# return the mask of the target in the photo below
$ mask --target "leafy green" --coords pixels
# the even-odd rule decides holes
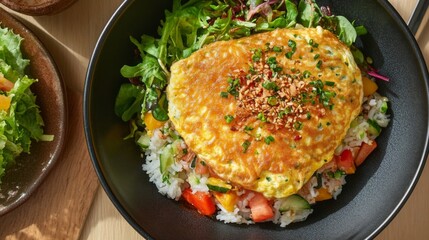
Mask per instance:
[[[356,37],[367,32],[363,26],[356,26],[343,16],[325,15],[314,0],[254,0],[242,1],[220,0],[192,0],[188,1],[174,0],[172,10],[165,12],[165,18],[160,24],[158,31],[159,37],[150,36],[145,34],[139,39],[130,36],[130,40],[140,52],[141,62],[133,66],[124,65],[121,70],[122,77],[132,79],[132,84],[128,83],[122,86],[116,99],[115,108],[115,113],[125,121],[135,118],[143,126],[141,116],[150,110],[155,119],[162,121],[168,120],[167,105],[165,91],[170,75],[169,69],[174,62],[187,57],[197,50],[212,42],[239,38],[262,32],[269,31],[279,28],[312,27],[320,26],[336,34],[341,41],[350,46],[356,41]],[[355,56],[359,61],[363,59],[356,47]],[[286,53],[286,57],[292,57],[295,50]]]
[[[136,114],[140,113],[142,108],[142,103],[145,96],[144,91],[141,87],[133,85],[129,83],[122,85],[116,98],[115,105],[115,114],[120,117],[121,117],[123,121],[129,121]]]
[[[321,14],[315,6],[315,2],[313,1],[309,1],[301,0],[299,3],[298,7],[299,15],[298,14],[299,21],[304,27],[308,27],[308,28],[317,26],[317,24],[320,20]]]
[[[20,74],[24,76],[24,71],[29,62],[30,61],[23,58],[20,49],[20,44],[23,39],[18,35],[14,34],[13,32],[6,28],[0,28],[0,58],[4,61]]]
[[[357,34],[356,30],[349,20],[342,16],[337,16],[338,25],[337,32],[336,32],[340,40],[344,42],[346,45],[351,46],[355,41],[357,37]]]
[[[8,29],[4,28],[0,28],[0,76],[14,83],[13,88],[7,91],[5,90],[0,91],[2,98],[10,99],[10,106],[4,109],[0,109],[0,178],[4,173],[6,168],[15,162],[15,158],[19,156],[22,152],[29,153],[32,140],[41,141],[53,141],[53,135],[44,135],[43,128],[44,124],[40,112],[39,107],[36,103],[36,96],[30,91],[30,86],[37,81],[25,75],[25,68],[29,65],[29,60],[23,58],[20,49],[20,45],[23,39]]]

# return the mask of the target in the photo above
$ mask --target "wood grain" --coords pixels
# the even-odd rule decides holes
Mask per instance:
[[[79,1],[69,9],[55,16],[30,17],[8,10],[36,34],[44,44],[55,60],[67,86],[69,117],[69,130],[64,152],[44,182],[24,204],[10,213],[0,217],[0,239],[78,239],[99,185],[98,181],[88,154],[83,130],[82,103],[83,86],[88,60],[101,31],[112,12],[104,10],[99,12],[99,6],[108,6],[113,4],[103,0]],[[113,11],[119,4],[118,0],[110,9]],[[90,21],[95,25],[89,25]]]
[[[66,239],[68,238],[77,239],[88,211],[91,205],[91,201],[98,186],[97,180],[92,168],[87,152],[81,148],[84,141],[84,137],[82,129],[82,118],[79,114],[69,120],[70,126],[65,150],[56,165],[40,187],[36,191],[24,204],[13,211],[1,217],[0,218],[0,239]],[[82,105],[80,93],[69,91],[69,109],[71,113],[79,113]]]

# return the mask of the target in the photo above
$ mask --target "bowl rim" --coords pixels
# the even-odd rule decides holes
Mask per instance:
[[[84,127],[87,145],[92,162],[101,184],[108,197],[120,213],[134,229],[144,237],[150,239],[154,238],[148,234],[125,209],[114,194],[105,177],[96,153],[94,143],[91,134],[90,100],[91,94],[91,87],[96,66],[100,56],[102,46],[103,46],[108,34],[115,26],[116,21],[120,19],[125,10],[136,1],[134,0],[125,0],[114,12],[101,33],[90,58],[84,86],[84,103],[83,105]],[[386,13],[390,15],[399,28],[405,35],[412,48],[412,50],[416,55],[423,78],[421,80],[424,82],[426,99],[429,103],[429,72],[422,53],[416,39],[402,17],[388,0],[377,0],[377,3],[384,9]],[[426,132],[425,146],[422,150],[422,155],[418,162],[418,167],[416,168],[410,183],[407,189],[404,193],[402,197],[384,221],[367,236],[367,239],[371,239],[377,236],[382,230],[386,228],[402,208],[411,195],[416,186],[425,166],[429,153],[429,128]],[[425,117],[429,120],[429,114]]]

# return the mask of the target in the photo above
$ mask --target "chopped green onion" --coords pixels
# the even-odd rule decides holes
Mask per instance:
[[[264,140],[267,145],[271,145],[269,144],[275,141],[274,137],[270,135],[271,136],[266,137]]]
[[[296,50],[296,42],[292,40],[289,40],[288,42],[288,46],[291,47],[293,52],[297,51]]]
[[[275,46],[271,49],[275,52],[281,52],[282,51],[282,47],[276,46]]]
[[[296,121],[293,125],[296,130],[302,130],[303,126],[303,123],[299,121]]]
[[[282,69],[282,67],[280,67],[277,65],[277,61],[275,57],[269,57],[266,63],[267,63],[274,72],[280,72]]]
[[[252,60],[255,62],[257,62],[261,60],[262,56],[262,50],[260,49],[255,49],[253,52]]]
[[[328,86],[335,86],[335,82],[329,81],[325,81],[325,85]]]
[[[278,104],[278,100],[275,96],[272,96],[268,97],[267,101],[269,105],[274,106]]]
[[[307,70],[306,69],[303,73],[303,77],[305,78],[309,78],[311,76],[311,72]]]
[[[254,128],[249,126],[245,126],[244,130],[246,133],[250,133]]]
[[[279,88],[275,82],[268,81],[264,81],[266,82],[262,83],[262,87],[268,90],[272,90],[277,91]]]
[[[291,59],[292,59],[292,57],[294,53],[295,52],[287,52],[285,55],[286,58]]]
[[[381,113],[385,113],[384,114],[387,112],[388,108],[387,102],[383,102],[380,109]]]
[[[263,113],[259,113],[257,117],[257,119],[263,122],[266,122],[267,120]]]
[[[250,146],[251,142],[247,140],[245,140],[242,144],[243,149],[243,153],[246,153],[248,149]]]
[[[221,92],[220,95],[222,98],[228,98],[228,92]]]
[[[226,115],[224,118],[228,124],[232,122],[234,119],[235,118],[231,115]]]
[[[317,68],[320,69],[322,65],[322,60],[319,60],[316,65]]]

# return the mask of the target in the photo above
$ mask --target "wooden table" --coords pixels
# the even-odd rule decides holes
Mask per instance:
[[[70,137],[75,140],[74,145],[75,149],[66,156],[82,164],[85,169],[91,167],[90,161],[83,138],[83,130],[81,126],[82,111],[80,107],[84,81],[88,62],[98,37],[107,21],[122,1],[118,0],[81,0],[60,14],[49,16],[31,17],[13,13],[34,31],[42,40],[55,59],[68,87],[69,96],[72,101],[69,115],[73,130]],[[85,202],[78,207],[69,204],[67,208],[70,211],[77,210],[77,216],[66,220],[73,222],[73,227],[66,227],[47,234],[39,229],[36,224],[27,223],[21,227],[9,227],[5,230],[1,221],[5,218],[0,217],[0,237],[2,232],[7,232],[6,239],[62,239],[66,236],[71,239],[98,239],[102,240],[115,239],[143,239],[122,217],[114,207],[101,187],[97,187],[98,183],[94,173],[91,169],[87,178],[90,182],[86,185],[93,191],[81,197]],[[429,237],[429,188],[429,167],[426,167],[411,197],[396,217],[384,231],[376,239],[425,239]],[[416,36],[429,64],[429,13],[427,13],[420,29]],[[398,0],[390,0],[404,19],[408,20],[417,0],[402,1]],[[37,194],[43,196],[44,186],[42,186]],[[56,173],[52,173],[50,178],[54,177]],[[44,213],[42,208],[40,215]],[[71,217],[74,213],[68,213]],[[65,232],[59,234],[60,230]]]

